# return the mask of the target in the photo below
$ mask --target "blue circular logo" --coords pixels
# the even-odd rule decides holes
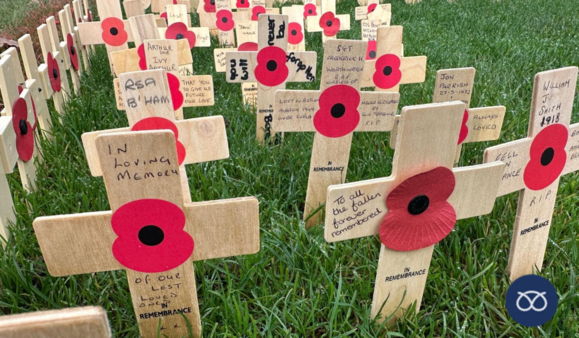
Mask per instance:
[[[558,303],[558,295],[553,285],[546,279],[540,276],[534,275],[525,275],[515,280],[510,286],[507,292],[506,299],[506,305],[509,315],[519,324],[529,327],[535,327],[544,324],[553,317],[556,311]]]

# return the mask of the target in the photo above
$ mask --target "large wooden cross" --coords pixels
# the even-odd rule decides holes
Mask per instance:
[[[315,15],[310,15],[306,17],[306,27],[308,32],[322,32],[322,42],[325,43],[331,39],[336,39],[339,31],[350,29],[350,14],[336,15],[336,0],[321,0],[321,11]],[[315,1],[304,1],[306,6],[310,3],[315,3]]]
[[[380,234],[381,246],[371,313],[373,318],[379,314],[382,321],[390,317],[390,325],[416,301],[416,312],[420,307],[434,246],[451,232],[457,220],[491,213],[505,164],[498,162],[453,169],[458,137],[465,107],[464,102],[453,102],[406,107],[402,109],[400,127],[391,176],[329,187],[326,205],[325,237],[328,242],[334,242]]]
[[[119,76],[120,89],[129,124],[129,128],[123,128],[85,133],[82,136],[83,144],[92,176],[102,176],[102,171],[97,152],[95,140],[101,133],[126,132],[133,130],[171,128],[179,133],[175,136],[182,146],[182,156],[180,165],[182,184],[183,200],[187,203],[191,201],[191,196],[185,168],[186,164],[198,163],[228,158],[229,152],[224,120],[222,116],[205,117],[176,121],[166,71],[162,70],[150,70],[141,72],[124,73]]]
[[[201,325],[193,266],[193,261],[257,253],[259,249],[259,229],[258,200],[252,197],[193,203],[183,203],[180,173],[174,133],[170,131],[156,131],[103,134],[96,138],[96,146],[111,209],[106,211],[36,218],[33,224],[46,265],[52,276],[64,276],[122,269],[126,271],[133,304],[142,338],[157,338],[157,332],[166,337],[184,337],[188,332],[185,317],[191,326],[194,337],[201,337]]]
[[[11,315],[5,315],[0,317],[0,338],[60,338],[64,337],[71,338],[111,338],[112,334],[106,312],[102,307],[81,307],[79,308],[69,308],[65,309],[34,312]]]
[[[579,171],[579,123],[570,125],[576,88],[578,67],[568,67],[539,73],[535,76],[529,123],[528,137],[485,149],[484,161],[502,161],[506,164],[497,196],[502,196],[519,190],[518,207],[507,268],[511,281],[528,274],[541,270],[556,200],[560,176]]]
[[[258,20],[258,52],[227,52],[226,57],[226,80],[233,83],[258,82],[257,99],[257,125],[256,132],[258,141],[271,140],[273,132],[271,126],[275,92],[280,89],[284,89],[287,82],[311,82],[315,80],[316,68],[316,52],[287,52],[288,36],[288,15],[261,15]]]

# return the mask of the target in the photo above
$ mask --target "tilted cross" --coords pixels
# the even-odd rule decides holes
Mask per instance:
[[[306,18],[306,27],[308,32],[322,32],[322,42],[324,43],[331,39],[336,39],[339,31],[350,29],[350,14],[336,15],[336,0],[321,0],[321,11],[316,15],[308,15]],[[304,1],[306,7],[310,3],[315,3],[315,1]]]
[[[75,30],[74,22],[72,16],[70,5],[66,4],[62,10],[58,11],[62,35],[66,42],[63,46],[61,42],[62,50],[64,53],[64,59],[69,62],[65,62],[67,69],[70,69],[71,78],[74,86],[75,92],[79,92],[80,88],[80,77],[82,76],[81,53],[82,47],[78,42],[78,34]]]
[[[526,138],[485,149],[484,161],[503,161],[506,165],[497,196],[502,196],[516,191],[520,191],[516,221],[515,221],[507,271],[512,282],[522,276],[541,270],[547,244],[559,183],[559,177],[579,170],[579,122],[570,126],[578,71],[578,67],[568,67],[539,73],[535,75],[528,134]]]
[[[133,304],[142,338],[156,338],[158,332],[169,337],[184,337],[188,332],[185,317],[192,327],[193,337],[201,337],[201,326],[193,266],[193,261],[257,253],[259,249],[259,229],[258,200],[252,197],[193,203],[183,203],[180,173],[174,133],[166,131],[156,131],[103,134],[96,138],[96,147],[110,204],[112,210],[69,215],[41,217],[34,220],[33,225],[48,270],[53,277],[126,269]]]
[[[129,128],[123,128],[85,133],[81,136],[92,176],[101,176],[102,172],[96,147],[95,140],[101,133],[126,132],[132,130],[170,129],[176,132],[176,138],[180,145],[180,165],[182,184],[183,200],[187,203],[192,201],[185,169],[186,164],[198,163],[228,158],[229,152],[224,120],[222,116],[205,117],[176,121],[173,109],[172,98],[168,83],[166,70],[149,70],[144,71],[121,74],[118,79],[121,84],[120,89],[129,124]]]
[[[273,133],[271,127],[275,90],[284,89],[287,82],[311,82],[315,80],[316,68],[316,52],[287,52],[288,36],[287,32],[288,16],[284,15],[261,15],[258,20],[258,52],[227,52],[226,57],[226,82],[240,83],[247,82],[258,82],[257,97],[257,125],[256,132],[258,141],[270,140]]]
[[[102,307],[80,307],[55,310],[43,311],[0,316],[0,332],[2,332],[2,338],[59,338],[63,337],[72,338],[111,338],[112,334],[106,312]]]
[[[399,93],[371,92],[359,92],[366,50],[366,43],[362,41],[344,40],[330,40],[325,45],[320,91],[310,91],[278,90],[275,94],[273,121],[274,130],[282,132],[315,132],[311,158],[304,214],[307,229],[322,222],[321,213],[316,214],[325,201],[328,186],[344,182],[347,171],[353,132],[375,132],[391,130],[398,105]]]
[[[416,301],[416,312],[420,307],[434,246],[451,232],[457,220],[491,213],[505,164],[498,162],[453,169],[458,137],[465,107],[464,102],[452,102],[406,107],[402,109],[400,127],[391,176],[329,187],[326,205],[325,236],[328,243],[380,234],[381,246],[371,313],[373,318],[381,314],[381,321],[391,316],[390,325]]]

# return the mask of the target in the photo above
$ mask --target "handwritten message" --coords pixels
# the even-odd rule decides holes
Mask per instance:
[[[214,91],[212,77],[211,75],[204,75],[202,76],[196,76],[182,77],[180,78],[181,86],[181,90],[184,96],[184,106],[209,106],[214,105]]]

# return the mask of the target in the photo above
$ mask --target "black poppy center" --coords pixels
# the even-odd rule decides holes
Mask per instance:
[[[181,33],[179,33],[176,35],[176,39],[183,39],[184,37],[185,36]]]
[[[371,58],[375,58],[376,56],[376,51],[373,50],[369,52],[370,59]]]
[[[310,14],[314,13],[313,12],[312,9],[309,9],[308,12]]]
[[[110,30],[111,35],[115,36],[119,33],[117,28],[116,27],[112,27]]]
[[[297,29],[296,31],[295,29],[291,31],[291,35],[294,36],[298,35],[297,34]]]
[[[54,79],[58,79],[59,75],[58,77],[58,72],[56,68],[53,68],[53,73],[52,71]]]
[[[227,23],[228,21],[229,20],[225,17],[223,17],[222,20],[223,23]]]
[[[408,206],[408,212],[413,215],[418,215],[422,213],[427,210],[428,207],[430,202],[428,197],[425,195],[418,195],[411,200]]]
[[[277,68],[277,62],[273,60],[271,60],[267,62],[266,67],[269,71],[275,71]]]
[[[547,166],[548,165],[552,162],[555,153],[553,148],[549,147],[550,148],[545,149],[541,156],[541,163],[543,166]]]
[[[330,27],[332,26],[333,22],[330,20],[329,19],[326,23],[327,26]]]
[[[138,236],[139,240],[144,244],[148,246],[155,246],[161,243],[164,239],[164,233],[162,229],[157,226],[153,225],[147,225],[140,229]]]
[[[210,3],[211,5],[215,5],[215,0],[211,0]]]
[[[390,66],[386,66],[383,70],[383,74],[386,76],[388,76],[392,74],[392,68]]]
[[[26,135],[28,132],[28,128],[27,121],[23,119],[19,121],[19,127],[21,136],[22,135]]]
[[[243,6],[245,4],[245,0],[241,0],[240,2]]]
[[[332,117],[337,118],[338,118],[342,117],[345,113],[346,110],[344,105],[340,103],[337,103],[333,105],[331,109],[331,113]]]
[[[71,46],[70,48],[70,52],[73,57],[76,53],[75,50],[75,48]]]

